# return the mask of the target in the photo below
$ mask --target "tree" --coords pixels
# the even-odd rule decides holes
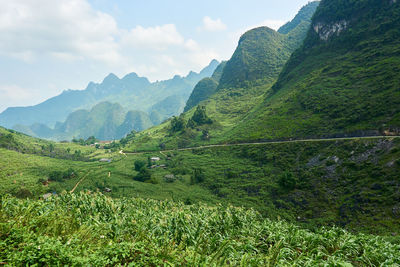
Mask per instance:
[[[203,170],[198,168],[197,168],[195,169],[194,170],[193,175],[191,177],[191,184],[194,184],[201,183],[205,180],[205,176]]]
[[[174,116],[171,121],[171,131],[174,132],[179,132],[184,130],[185,128],[185,121],[182,115],[178,117]]]
[[[135,171],[140,172],[144,167],[145,169],[146,163],[147,162],[140,160],[136,160],[134,163],[134,167]]]
[[[98,140],[94,137],[96,136],[90,136],[85,142],[86,145],[95,144]]]
[[[205,106],[197,106],[196,110],[193,115],[191,119],[192,119],[195,124],[199,126],[202,125],[207,124],[211,124],[212,122],[212,120],[208,117],[206,113],[206,109]]]
[[[54,150],[54,144],[51,143],[51,145],[50,143],[48,148],[50,152],[53,152]]]
[[[144,166],[134,178],[134,180],[142,182],[145,182],[151,180],[151,172],[146,168]]]
[[[296,181],[292,173],[288,172],[284,172],[279,178],[278,183],[283,189],[289,190],[293,190],[296,186]]]

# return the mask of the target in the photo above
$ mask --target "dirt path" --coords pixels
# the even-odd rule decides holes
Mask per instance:
[[[79,185],[91,172],[91,171],[89,172],[80,179],[73,188],[70,192],[71,193],[73,193]]]
[[[175,151],[184,151],[196,149],[202,149],[218,147],[222,147],[245,146],[251,145],[255,146],[257,145],[274,144],[297,143],[304,142],[318,142],[333,141],[348,140],[371,139],[388,139],[399,138],[400,136],[368,136],[366,137],[354,137],[332,138],[309,139],[296,140],[278,141],[255,142],[253,143],[246,142],[248,143],[227,144],[223,144],[207,145],[187,148],[183,148],[171,150],[153,151],[131,152],[124,152],[121,150],[125,155],[138,155],[146,153],[160,153],[162,154]]]

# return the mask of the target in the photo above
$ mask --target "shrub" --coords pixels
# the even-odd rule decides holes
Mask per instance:
[[[185,121],[182,115],[178,117],[174,116],[171,121],[171,132],[179,132],[184,130],[185,128]]]
[[[143,166],[140,170],[138,174],[134,177],[134,180],[138,181],[143,182],[149,181],[151,178],[151,173],[147,168]]]
[[[192,124],[198,125],[198,126],[206,124],[211,124],[212,122],[212,121],[206,114],[206,110],[205,106],[197,106],[196,110],[193,115],[191,119],[192,120]]]
[[[193,175],[191,177],[191,184],[195,184],[204,182],[205,178],[205,177],[204,173],[202,169],[197,168],[195,169],[194,170]]]
[[[67,179],[70,179],[76,176],[76,172],[71,168],[67,169],[69,170],[63,171],[52,171],[49,175],[49,180],[51,181],[62,182]]]
[[[134,167],[135,171],[136,171],[140,172],[146,165],[146,162],[141,160],[138,160],[134,162]]]
[[[288,172],[284,172],[279,178],[278,183],[281,188],[288,190],[293,190],[296,186],[296,181],[292,173]]]
[[[26,188],[20,188],[15,194],[16,197],[19,198],[29,198],[33,196],[30,190]]]

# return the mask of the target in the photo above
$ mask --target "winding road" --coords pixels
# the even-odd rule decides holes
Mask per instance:
[[[271,144],[299,143],[304,142],[319,142],[334,141],[351,140],[374,139],[389,139],[400,138],[400,136],[366,136],[364,137],[352,137],[332,138],[328,138],[306,139],[291,140],[281,141],[275,141],[255,142],[251,142],[231,144],[221,144],[207,145],[194,147],[174,149],[167,150],[153,151],[129,152],[120,151],[120,154],[129,155],[139,155],[147,153],[160,153],[162,154],[175,151],[184,151],[196,149],[204,149],[218,147],[223,147],[246,146],[253,146]]]

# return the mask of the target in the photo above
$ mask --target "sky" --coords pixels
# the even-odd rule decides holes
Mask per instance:
[[[294,17],[300,8],[309,2],[308,0],[195,0],[56,0],[0,0],[0,112],[11,106],[27,106],[37,104],[68,89],[83,90],[90,81],[100,82],[110,73],[114,73],[121,78],[129,73],[134,72],[152,81],[170,79],[176,74],[184,76],[190,71],[200,71],[213,59],[228,60],[232,55],[240,37],[245,31],[260,26],[266,26],[276,29]]]

